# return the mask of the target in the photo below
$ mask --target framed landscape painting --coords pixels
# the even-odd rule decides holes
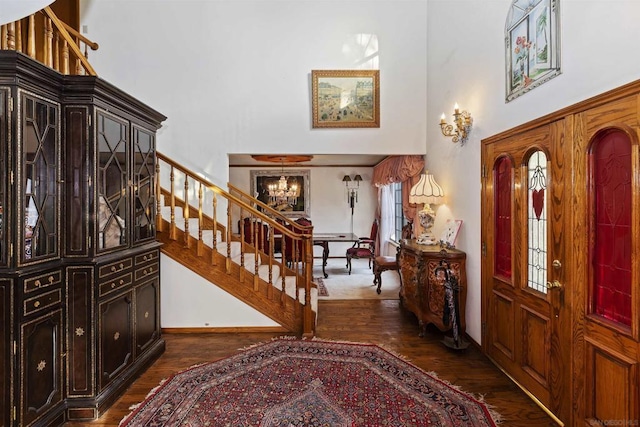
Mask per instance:
[[[312,104],[313,128],[355,128],[380,127],[379,94],[379,70],[312,70]]]
[[[254,195],[257,199],[286,216],[291,217],[310,217],[310,182],[309,178],[310,174],[310,170],[289,170],[285,171],[271,170],[250,170],[250,194]],[[269,197],[270,186],[276,194],[281,177],[285,178],[288,189],[295,188],[295,195],[286,199],[285,198]]]
[[[559,12],[559,0],[513,0],[507,20],[505,37],[506,51],[506,103],[560,74],[560,35]]]

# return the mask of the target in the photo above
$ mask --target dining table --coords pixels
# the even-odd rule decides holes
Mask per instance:
[[[314,233],[312,237],[313,241],[313,245],[320,246],[323,248],[322,259],[322,269],[324,277],[325,278],[329,277],[325,270],[330,251],[329,246],[330,243],[345,243],[356,242],[360,239],[353,233]]]

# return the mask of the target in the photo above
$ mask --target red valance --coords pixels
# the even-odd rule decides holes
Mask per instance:
[[[401,156],[389,156],[373,168],[372,186],[380,187],[396,182],[403,182],[411,178],[420,174],[424,168],[424,156],[420,155],[405,155]]]

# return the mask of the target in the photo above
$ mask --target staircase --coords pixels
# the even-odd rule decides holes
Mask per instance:
[[[317,288],[312,282],[313,256],[312,228],[300,225],[235,187],[229,185],[230,190],[226,191],[172,160],[161,153],[157,153],[156,192],[159,196],[157,202],[157,239],[164,244],[161,250],[166,255],[270,318],[292,333],[307,336],[314,336],[317,308]],[[224,218],[223,224],[213,218]]]
[[[312,246],[312,228],[301,226],[233,186],[226,191],[159,153],[156,169],[157,239],[163,243],[162,252],[173,259],[278,323],[290,333],[307,336],[314,336],[317,308],[317,289],[312,282],[313,255]],[[65,75],[97,75],[88,61],[88,49],[97,50],[98,45],[58,18],[49,6],[17,21],[0,25],[0,49],[18,51]],[[249,223],[251,227],[238,227],[239,221]]]
[[[76,30],[58,18],[49,6],[39,11],[16,21],[0,25],[0,50],[14,50],[23,53],[64,75],[96,75],[95,71],[88,61],[88,49],[97,50],[99,46],[81,34]]]

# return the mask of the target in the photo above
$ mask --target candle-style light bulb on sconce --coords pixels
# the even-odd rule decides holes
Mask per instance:
[[[453,125],[447,123],[445,114],[443,113],[440,119],[440,124],[443,135],[452,137],[452,142],[456,143],[459,142],[463,144],[466,142],[472,126],[473,120],[469,113],[466,111],[461,112],[457,103],[454,105],[454,113],[453,115],[454,121]]]

